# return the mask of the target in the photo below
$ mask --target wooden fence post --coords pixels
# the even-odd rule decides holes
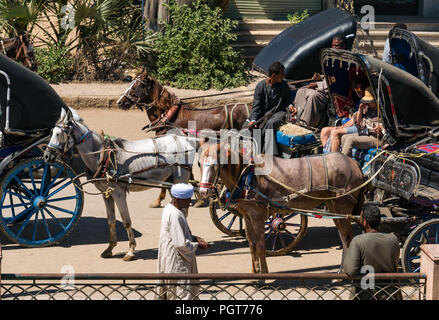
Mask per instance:
[[[426,300],[439,300],[439,244],[424,244],[420,246],[421,250],[421,273],[426,274]]]

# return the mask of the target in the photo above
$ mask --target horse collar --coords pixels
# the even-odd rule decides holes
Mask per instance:
[[[75,145],[78,145],[86,141],[92,136],[92,132],[91,130],[87,130],[87,132],[85,132],[77,141],[75,138]]]

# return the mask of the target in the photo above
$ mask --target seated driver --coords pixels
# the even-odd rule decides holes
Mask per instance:
[[[364,149],[368,149],[379,146],[381,138],[385,133],[380,117],[379,119],[377,104],[374,98],[371,87],[366,89],[365,94],[361,101],[358,112],[355,113],[353,117],[356,125],[358,129],[358,133],[344,135],[341,139],[342,153],[348,156],[352,156],[352,148]]]

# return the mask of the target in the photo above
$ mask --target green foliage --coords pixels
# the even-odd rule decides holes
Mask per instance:
[[[172,1],[169,6],[171,20],[171,24],[165,25],[165,31],[155,42],[155,48],[157,52],[156,61],[156,74],[159,81],[168,82],[180,88],[201,89],[205,90],[210,88],[221,89],[240,86],[246,83],[245,63],[240,52],[236,51],[229,43],[238,37],[231,32],[237,26],[237,22],[223,18],[221,8],[212,8],[203,1],[197,0],[191,6],[185,5],[177,5]]]
[[[296,24],[301,22],[308,18],[310,15],[307,8],[302,12],[298,12],[298,11],[293,14],[288,14],[287,18],[291,24]]]
[[[50,83],[56,83],[68,80],[70,73],[69,63],[70,59],[68,52],[68,47],[64,45],[59,43],[55,43],[47,47],[41,48],[36,48],[35,53],[38,63],[38,74]]]

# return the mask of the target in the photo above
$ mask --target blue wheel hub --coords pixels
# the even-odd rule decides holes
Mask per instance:
[[[34,198],[33,202],[33,206],[36,210],[43,209],[46,205],[46,198],[41,196],[38,196]]]

